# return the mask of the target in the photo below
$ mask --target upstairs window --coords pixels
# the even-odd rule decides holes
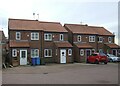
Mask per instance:
[[[68,49],[68,55],[71,56],[72,54],[72,49]]]
[[[103,37],[99,37],[98,40],[98,42],[103,42]]]
[[[48,41],[52,41],[52,34],[48,33],[46,34],[44,34],[44,40]]]
[[[12,49],[12,57],[17,57],[17,49]]]
[[[16,40],[20,40],[21,38],[21,33],[20,32],[16,32]]]
[[[39,57],[39,49],[31,49],[31,57]]]
[[[38,32],[35,32],[31,33],[31,40],[39,40],[39,33]]]
[[[80,42],[81,42],[81,35],[78,35],[77,37],[77,41]]]
[[[108,37],[108,42],[111,43],[112,43],[112,37]]]
[[[64,39],[64,35],[62,34],[60,34],[60,41],[63,41]]]
[[[89,36],[89,42],[95,42],[95,36]]]

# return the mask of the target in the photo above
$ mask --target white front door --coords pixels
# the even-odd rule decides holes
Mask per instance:
[[[65,49],[61,49],[60,52],[60,63],[66,63],[66,50]]]
[[[20,65],[27,65],[27,50],[20,50]]]

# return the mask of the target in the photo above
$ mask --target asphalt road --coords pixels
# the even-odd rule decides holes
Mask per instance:
[[[99,65],[93,64],[77,63],[73,63],[75,64],[50,64],[43,66],[37,66],[33,67],[29,66],[23,66],[11,68],[3,69],[2,76],[2,83],[5,84],[117,84],[118,82],[118,64],[114,63],[110,63],[106,65],[100,64]]]

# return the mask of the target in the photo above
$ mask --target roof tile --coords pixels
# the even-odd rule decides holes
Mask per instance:
[[[54,42],[57,47],[61,47],[62,48],[63,47],[68,48],[73,46],[68,42],[66,41],[64,42]]]
[[[10,46],[11,47],[29,47],[30,46],[28,41],[18,41],[10,40],[10,44],[9,42]]]
[[[93,48],[90,44],[86,43],[75,43],[73,44],[79,48]]]
[[[105,35],[114,35],[112,33],[107,30],[103,27],[91,26],[86,25],[74,24],[65,24],[64,26],[68,28],[68,29],[74,33],[79,34],[92,34]]]

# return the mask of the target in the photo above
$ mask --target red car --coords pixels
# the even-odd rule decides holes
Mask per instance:
[[[89,56],[88,57],[86,62],[88,63],[92,63],[99,64],[100,62],[104,62],[102,63],[107,64],[108,63],[108,59],[107,56],[103,53],[95,53]]]

